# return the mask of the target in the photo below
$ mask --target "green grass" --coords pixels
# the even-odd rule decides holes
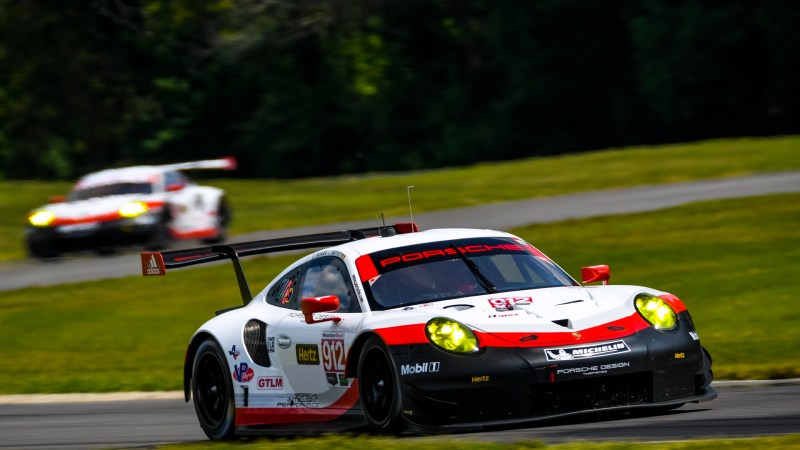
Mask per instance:
[[[452,450],[630,450],[735,450],[743,448],[782,449],[800,449],[800,434],[791,434],[782,436],[731,439],[693,440],[674,442],[584,442],[580,441],[556,444],[546,444],[539,441],[522,441],[510,443],[495,443],[469,439],[456,440],[451,438],[437,439],[433,438],[409,439],[374,438],[344,435],[315,438],[280,439],[261,439],[250,442],[218,443],[210,442],[167,445],[156,447],[167,450],[237,449],[248,450],[292,450],[312,448],[317,449],[325,448],[341,450],[366,450],[370,449],[393,450],[447,449]]]
[[[467,167],[397,174],[379,174],[296,180],[211,180],[207,183],[227,190],[234,212],[231,234],[238,234],[252,231],[345,221],[373,219],[382,212],[387,216],[404,216],[408,214],[407,186],[414,185],[412,192],[414,213],[510,200],[614,188],[800,169],[800,136],[789,137],[724,139],[685,144],[615,149],[579,154],[496,163],[485,163]],[[22,243],[23,227],[26,212],[46,202],[50,195],[65,193],[69,186],[64,183],[27,182],[23,183],[0,182],[0,200],[4,214],[0,215],[0,234],[6,237],[0,244],[0,261],[25,257]]]
[[[652,212],[525,227],[515,231],[555,259],[565,269],[578,278],[581,265],[611,264],[613,283],[644,285],[672,292],[685,300],[699,329],[702,343],[713,353],[717,379],[800,377],[800,299],[800,281],[796,269],[800,254],[800,193],[699,203]],[[232,269],[226,265],[172,271],[164,278],[135,277],[4,292],[0,295],[0,359],[9,363],[0,365],[0,394],[169,390],[181,389],[184,348],[191,334],[218,309],[238,305],[239,297]],[[260,288],[298,255],[246,260],[245,268],[253,290]]]

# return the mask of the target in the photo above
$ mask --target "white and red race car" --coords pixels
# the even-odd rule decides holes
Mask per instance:
[[[107,250],[123,245],[142,244],[151,249],[165,248],[174,239],[196,239],[211,243],[224,241],[231,216],[231,209],[223,190],[213,187],[199,186],[181,171],[205,169],[235,170],[236,158],[228,158],[155,166],[139,166],[105,170],[84,176],[75,185],[67,197],[54,197],[50,203],[29,212],[26,232],[26,246],[30,255],[39,258],[53,257],[67,251],[88,250]]]
[[[168,269],[231,259],[245,305],[220,311],[196,331],[187,347],[184,370],[185,401],[192,399],[201,427],[210,439],[221,440],[244,434],[274,434],[367,427],[376,432],[455,430],[513,424],[590,412],[645,408],[664,410],[715,398],[709,354],[704,350],[684,303],[672,294],[640,286],[608,286],[608,266],[584,267],[583,282],[602,281],[601,286],[582,286],[536,248],[516,236],[496,230],[438,229],[419,232],[413,223],[382,227],[163,252],[144,252],[141,259],[143,275],[164,275]],[[252,295],[239,260],[241,256],[323,247],[288,266],[260,291]]]

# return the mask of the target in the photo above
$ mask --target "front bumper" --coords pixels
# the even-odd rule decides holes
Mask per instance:
[[[412,430],[476,428],[505,424],[521,423],[591,412],[675,405],[714,399],[717,393],[710,386],[711,378],[710,363],[698,341],[688,333],[694,329],[688,314],[684,312],[675,331],[662,332],[649,328],[632,335],[600,344],[624,349],[607,355],[559,360],[548,358],[544,348],[485,348],[475,355],[451,355],[426,344],[391,348],[400,377],[403,400],[402,414]]]
[[[157,215],[148,215],[129,219],[122,219],[73,225],[49,227],[33,227],[29,226],[26,230],[26,242],[29,248],[39,250],[50,251],[58,253],[130,245],[143,244],[151,240],[159,225]]]

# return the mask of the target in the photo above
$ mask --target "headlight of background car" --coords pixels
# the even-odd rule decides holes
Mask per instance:
[[[143,202],[136,201],[138,202],[130,202],[125,204],[119,209],[119,213],[121,217],[128,218],[133,218],[145,213],[149,210],[148,206]]]
[[[635,301],[635,307],[641,316],[658,330],[670,330],[676,327],[677,323],[677,316],[670,306],[662,299],[654,295],[642,293],[636,296]]]
[[[55,214],[50,211],[46,210],[41,210],[36,212],[29,216],[29,222],[34,226],[42,227],[50,225],[55,219]]]
[[[445,318],[434,318],[427,322],[425,329],[426,335],[431,343],[440,348],[449,352],[460,353],[471,353],[478,350],[478,342],[473,332],[467,327],[453,320]]]

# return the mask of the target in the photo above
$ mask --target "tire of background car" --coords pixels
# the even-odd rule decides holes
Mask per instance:
[[[224,196],[221,196],[217,207],[216,220],[217,235],[215,237],[203,240],[204,243],[209,244],[214,244],[223,242],[227,237],[227,229],[232,217],[232,212],[229,204]]]
[[[48,259],[57,258],[61,254],[55,247],[52,243],[46,242],[33,242],[27,241],[26,244],[27,250],[30,257],[40,259]]]
[[[218,441],[231,439],[234,435],[235,427],[235,405],[231,374],[224,355],[218,343],[214,340],[209,338],[201,343],[196,353],[192,370],[191,389],[195,410],[201,427],[207,436],[212,440]]]
[[[378,337],[373,336],[366,341],[359,358],[357,376],[360,402],[371,432],[383,434],[393,433],[399,431],[401,424],[401,399],[399,378],[386,346]]]
[[[169,206],[166,206],[157,224],[154,228],[150,237],[145,246],[149,250],[161,250],[169,247],[172,241],[172,236],[169,229],[169,224],[171,219]]]

